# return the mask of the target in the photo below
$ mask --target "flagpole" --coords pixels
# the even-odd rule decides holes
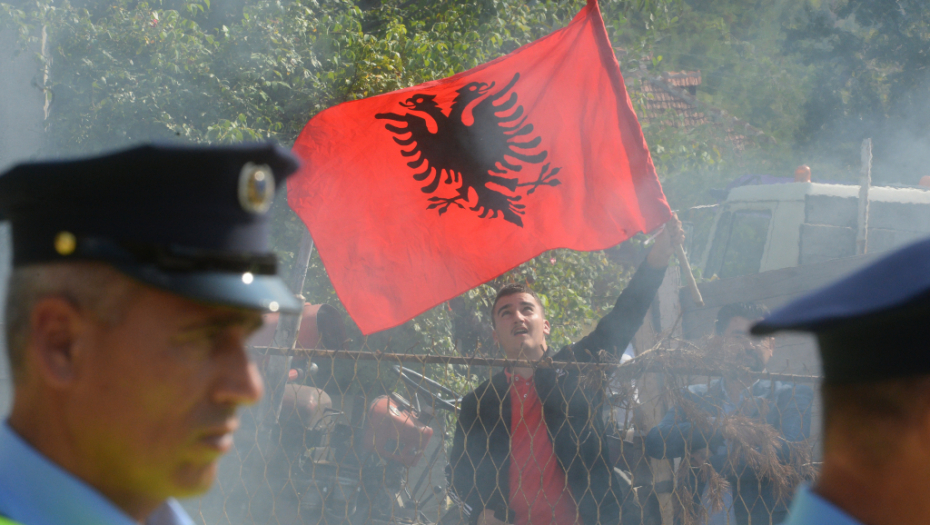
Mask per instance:
[[[700,291],[693,275],[691,267],[681,244],[673,241],[676,256],[691,294],[692,300],[700,307],[704,306],[704,302]]]

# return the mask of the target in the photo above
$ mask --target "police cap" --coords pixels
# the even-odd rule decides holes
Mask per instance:
[[[910,245],[878,260],[831,285],[798,299],[771,313],[752,328],[752,334],[763,335],[782,330],[813,332],[819,340],[825,382],[834,384],[871,382],[930,373],[930,333],[926,328],[930,315],[930,238]]]
[[[277,188],[298,166],[298,161],[288,152],[270,143],[219,147],[161,145],[145,145],[97,157],[19,164],[0,176],[0,217],[12,223],[13,266],[75,261],[98,261],[108,263],[127,275],[152,286],[204,303],[267,311],[299,311],[301,305],[277,274],[276,258],[268,246],[269,210]]]

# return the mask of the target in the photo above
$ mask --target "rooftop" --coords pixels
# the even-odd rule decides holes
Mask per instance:
[[[690,101],[683,98],[679,94],[667,89],[662,84],[678,88],[687,93],[692,97],[696,96],[697,89],[702,83],[700,71],[682,71],[678,72],[665,73],[660,77],[645,79],[642,88],[646,95],[645,112],[642,118],[646,121],[662,121],[674,125],[681,125],[692,127],[704,124],[709,122],[703,111]],[[668,110],[673,110],[677,118],[673,120],[668,120]]]
[[[727,200],[731,202],[738,201],[803,201],[809,195],[818,195],[859,199],[860,186],[851,184],[832,184],[801,182],[792,182],[788,183],[743,186],[732,189]],[[930,191],[916,188],[904,188],[880,186],[872,186],[869,190],[869,201],[926,204],[930,204]]]
[[[688,71],[667,72],[657,76],[648,75],[644,70],[637,75],[642,79],[642,90],[645,95],[645,108],[641,118],[645,123],[654,122],[679,127],[691,128],[710,123],[718,124],[725,127],[728,139],[736,149],[741,150],[745,148],[747,142],[760,138],[773,140],[760,130],[741,120],[731,116],[722,110],[708,106],[697,99],[697,91],[702,82],[701,71]]]

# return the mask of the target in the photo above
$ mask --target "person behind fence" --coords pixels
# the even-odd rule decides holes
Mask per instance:
[[[584,385],[578,369],[513,367],[494,375],[463,398],[450,455],[451,491],[473,523],[560,524],[610,524],[619,522],[625,486],[610,464],[604,422],[600,419],[602,393]],[[636,333],[664,277],[674,244],[685,239],[676,216],[657,237],[655,244],[618,299],[612,311],[600,320],[591,334],[553,354],[545,341],[551,327],[537,293],[519,283],[500,288],[491,309],[494,339],[509,359],[537,361],[549,356],[558,361],[595,361],[603,349],[618,358]]]
[[[696,507],[703,507],[707,523],[713,525],[780,523],[787,514],[788,498],[780,496],[775,483],[756,472],[743,457],[731,457],[737,453],[725,437],[723,430],[727,416],[743,416],[752,421],[771,426],[778,434],[781,446],[777,451],[779,462],[788,463],[791,452],[789,443],[803,441],[809,437],[813,391],[809,386],[769,380],[754,381],[752,372],[763,372],[773,354],[774,342],[772,337],[750,337],[749,327],[767,312],[764,307],[747,303],[734,303],[721,308],[716,319],[714,340],[710,344],[720,351],[721,362],[736,364],[729,370],[725,370],[723,377],[706,383],[689,386],[683,393],[680,403],[667,412],[658,425],[649,431],[645,440],[645,454],[656,459],[689,457],[688,465],[695,468],[695,472],[688,472],[685,478]],[[717,498],[708,477],[698,475],[698,467],[707,462],[729,485]]]
[[[14,389],[11,415],[0,427],[0,524],[193,525],[175,499],[205,492],[215,477],[218,459],[232,447],[232,434],[238,424],[237,407],[255,402],[262,395],[262,381],[245,350],[246,337],[261,325],[262,311],[300,311],[300,304],[277,275],[275,257],[267,246],[268,212],[277,186],[298,167],[292,155],[271,145],[227,147],[143,146],[93,158],[20,164],[0,176],[0,214],[12,224],[13,257],[5,310],[7,349]]]
[[[793,501],[787,525],[891,525],[930,524],[930,346],[927,329],[930,313],[930,238],[896,251],[830,286],[788,304],[753,327],[753,333],[768,334],[781,329],[813,333],[817,338],[823,373],[821,388],[823,404],[823,460],[820,475],[813,487],[802,485]]]

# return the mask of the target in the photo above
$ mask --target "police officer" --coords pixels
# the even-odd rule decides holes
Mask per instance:
[[[276,274],[276,261],[267,244],[268,215],[276,189],[299,165],[289,153],[271,145],[224,147],[173,147],[148,145],[94,158],[20,165],[0,176],[0,214],[12,224],[13,262],[6,307],[7,350],[14,382],[12,413],[0,431],[0,521],[36,525],[191,524],[191,520],[174,499],[206,492],[215,477],[218,459],[231,448],[238,423],[236,408],[259,400],[263,390],[260,376],[245,352],[245,340],[260,324],[262,311],[299,311],[300,304]]]
[[[814,333],[818,340],[823,368],[823,467],[814,488],[802,487],[791,507],[787,525],[835,524],[904,525],[930,523],[930,346],[927,327],[930,321],[930,238],[904,248],[830,286],[783,307],[753,327],[753,333],[761,335],[780,330],[800,330]]]

